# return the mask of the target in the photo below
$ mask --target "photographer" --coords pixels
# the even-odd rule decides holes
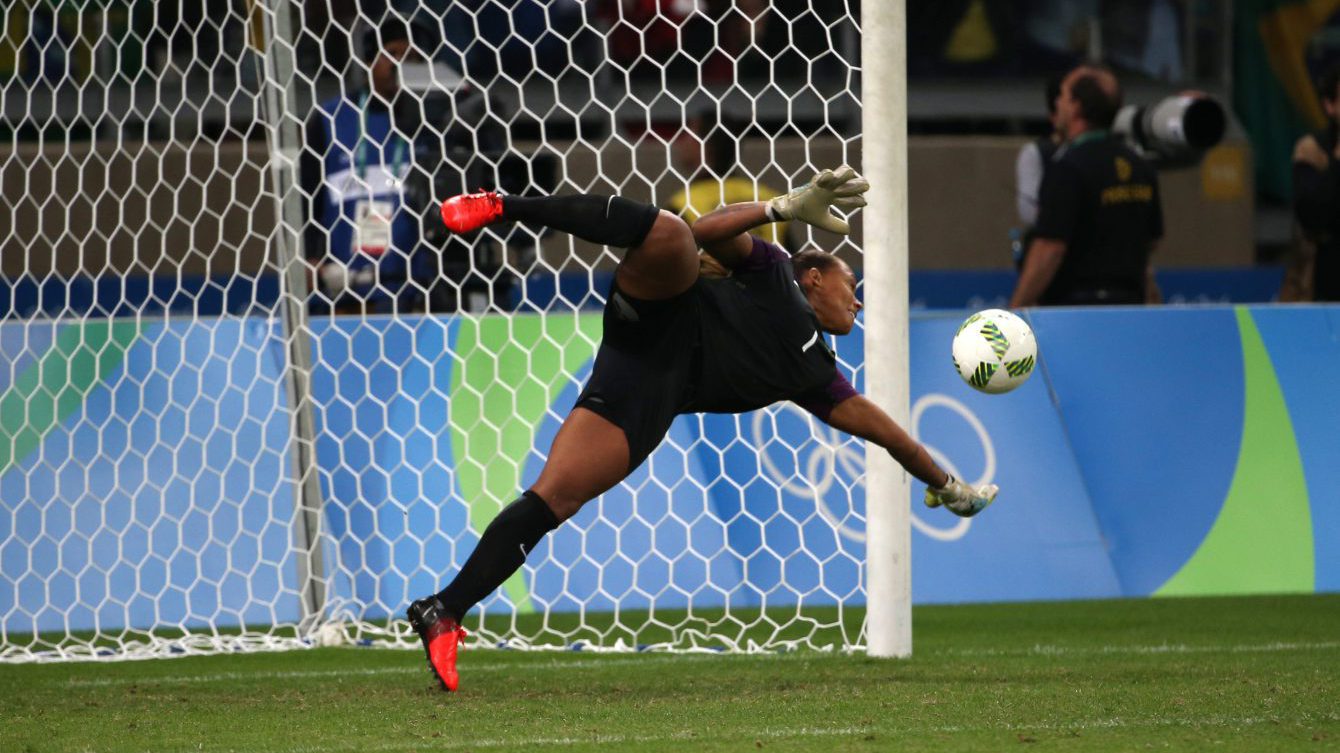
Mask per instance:
[[[362,35],[362,54],[369,71],[367,86],[321,103],[307,121],[300,171],[301,188],[308,199],[304,238],[305,253],[314,275],[313,313],[398,313],[421,307],[421,290],[410,283],[420,235],[418,217],[404,208],[404,186],[414,160],[413,130],[395,121],[396,103],[401,94],[398,66],[418,55],[411,43],[411,25],[389,13],[381,25]]]
[[[1306,135],[1297,142],[1293,156],[1294,213],[1304,240],[1303,269],[1310,267],[1312,273],[1296,283],[1305,290],[1310,284],[1313,300],[1340,301],[1340,61],[1326,71],[1319,83],[1319,92],[1329,122],[1325,131]]]
[[[1107,69],[1081,65],[1063,78],[1057,104],[1057,125],[1066,140],[1046,169],[1040,192],[1037,220],[1010,306],[1136,304],[1147,302],[1154,292],[1149,267],[1150,254],[1164,230],[1155,170],[1109,130],[1121,105],[1121,91],[1115,76]]]

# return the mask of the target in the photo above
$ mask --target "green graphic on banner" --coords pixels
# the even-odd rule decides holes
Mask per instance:
[[[144,326],[137,322],[104,321],[62,326],[48,351],[14,380],[10,387],[0,398],[0,476],[34,451],[48,434],[79,408],[90,391],[119,366],[130,346],[140,334]]]
[[[1218,518],[1194,555],[1154,595],[1158,596],[1291,592],[1313,592],[1315,583],[1313,531],[1306,480],[1292,424],[1272,362],[1248,309],[1236,306],[1244,363],[1244,426],[1235,474]]]
[[[558,395],[571,383],[572,376],[592,357],[602,332],[601,314],[568,316],[523,315],[462,320],[454,351],[462,361],[453,374],[449,408],[457,485],[470,509],[470,527],[481,533],[497,513],[521,491],[522,474],[532,450],[535,434]],[[519,611],[533,611],[523,573],[519,572],[504,584],[505,592]]]

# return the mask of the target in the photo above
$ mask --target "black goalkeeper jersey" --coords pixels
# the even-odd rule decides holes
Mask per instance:
[[[734,413],[754,410],[782,400],[793,400],[825,419],[832,406],[855,393],[836,368],[836,358],[800,286],[796,283],[790,256],[781,248],[755,237],[751,254],[727,279],[700,279],[693,291],[700,307],[701,353],[694,398],[685,412],[711,412]]]
[[[604,333],[590,376],[575,405],[594,412],[623,429],[629,444],[629,471],[641,464],[662,440],[677,414],[706,412],[741,413],[789,399],[825,421],[835,405],[857,394],[836,367],[836,360],[801,289],[794,281],[790,256],[777,246],[756,239],[750,256],[725,279],[699,278],[689,290],[669,300],[645,301],[629,298],[614,284],[604,311]]]

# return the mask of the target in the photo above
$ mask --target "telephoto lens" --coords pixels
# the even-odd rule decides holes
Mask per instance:
[[[1159,167],[1189,166],[1197,163],[1204,153],[1218,144],[1224,137],[1227,127],[1227,115],[1223,106],[1213,97],[1199,93],[1170,96],[1150,106],[1129,105],[1119,110],[1113,125],[1113,131],[1122,136],[1142,155]]]

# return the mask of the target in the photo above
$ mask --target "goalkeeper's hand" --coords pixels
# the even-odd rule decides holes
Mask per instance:
[[[948,482],[941,488],[927,488],[925,496],[925,504],[932,508],[942,506],[960,517],[972,517],[991,505],[998,493],[998,487],[994,484],[986,484],[975,487],[969,485],[950,476]]]
[[[867,205],[863,194],[869,190],[869,183],[852,168],[845,165],[835,170],[827,169],[817,174],[805,185],[768,201],[769,214],[776,220],[787,220],[796,219],[832,232],[845,235],[850,232],[849,224],[844,220],[830,213],[830,206],[849,211]]]

